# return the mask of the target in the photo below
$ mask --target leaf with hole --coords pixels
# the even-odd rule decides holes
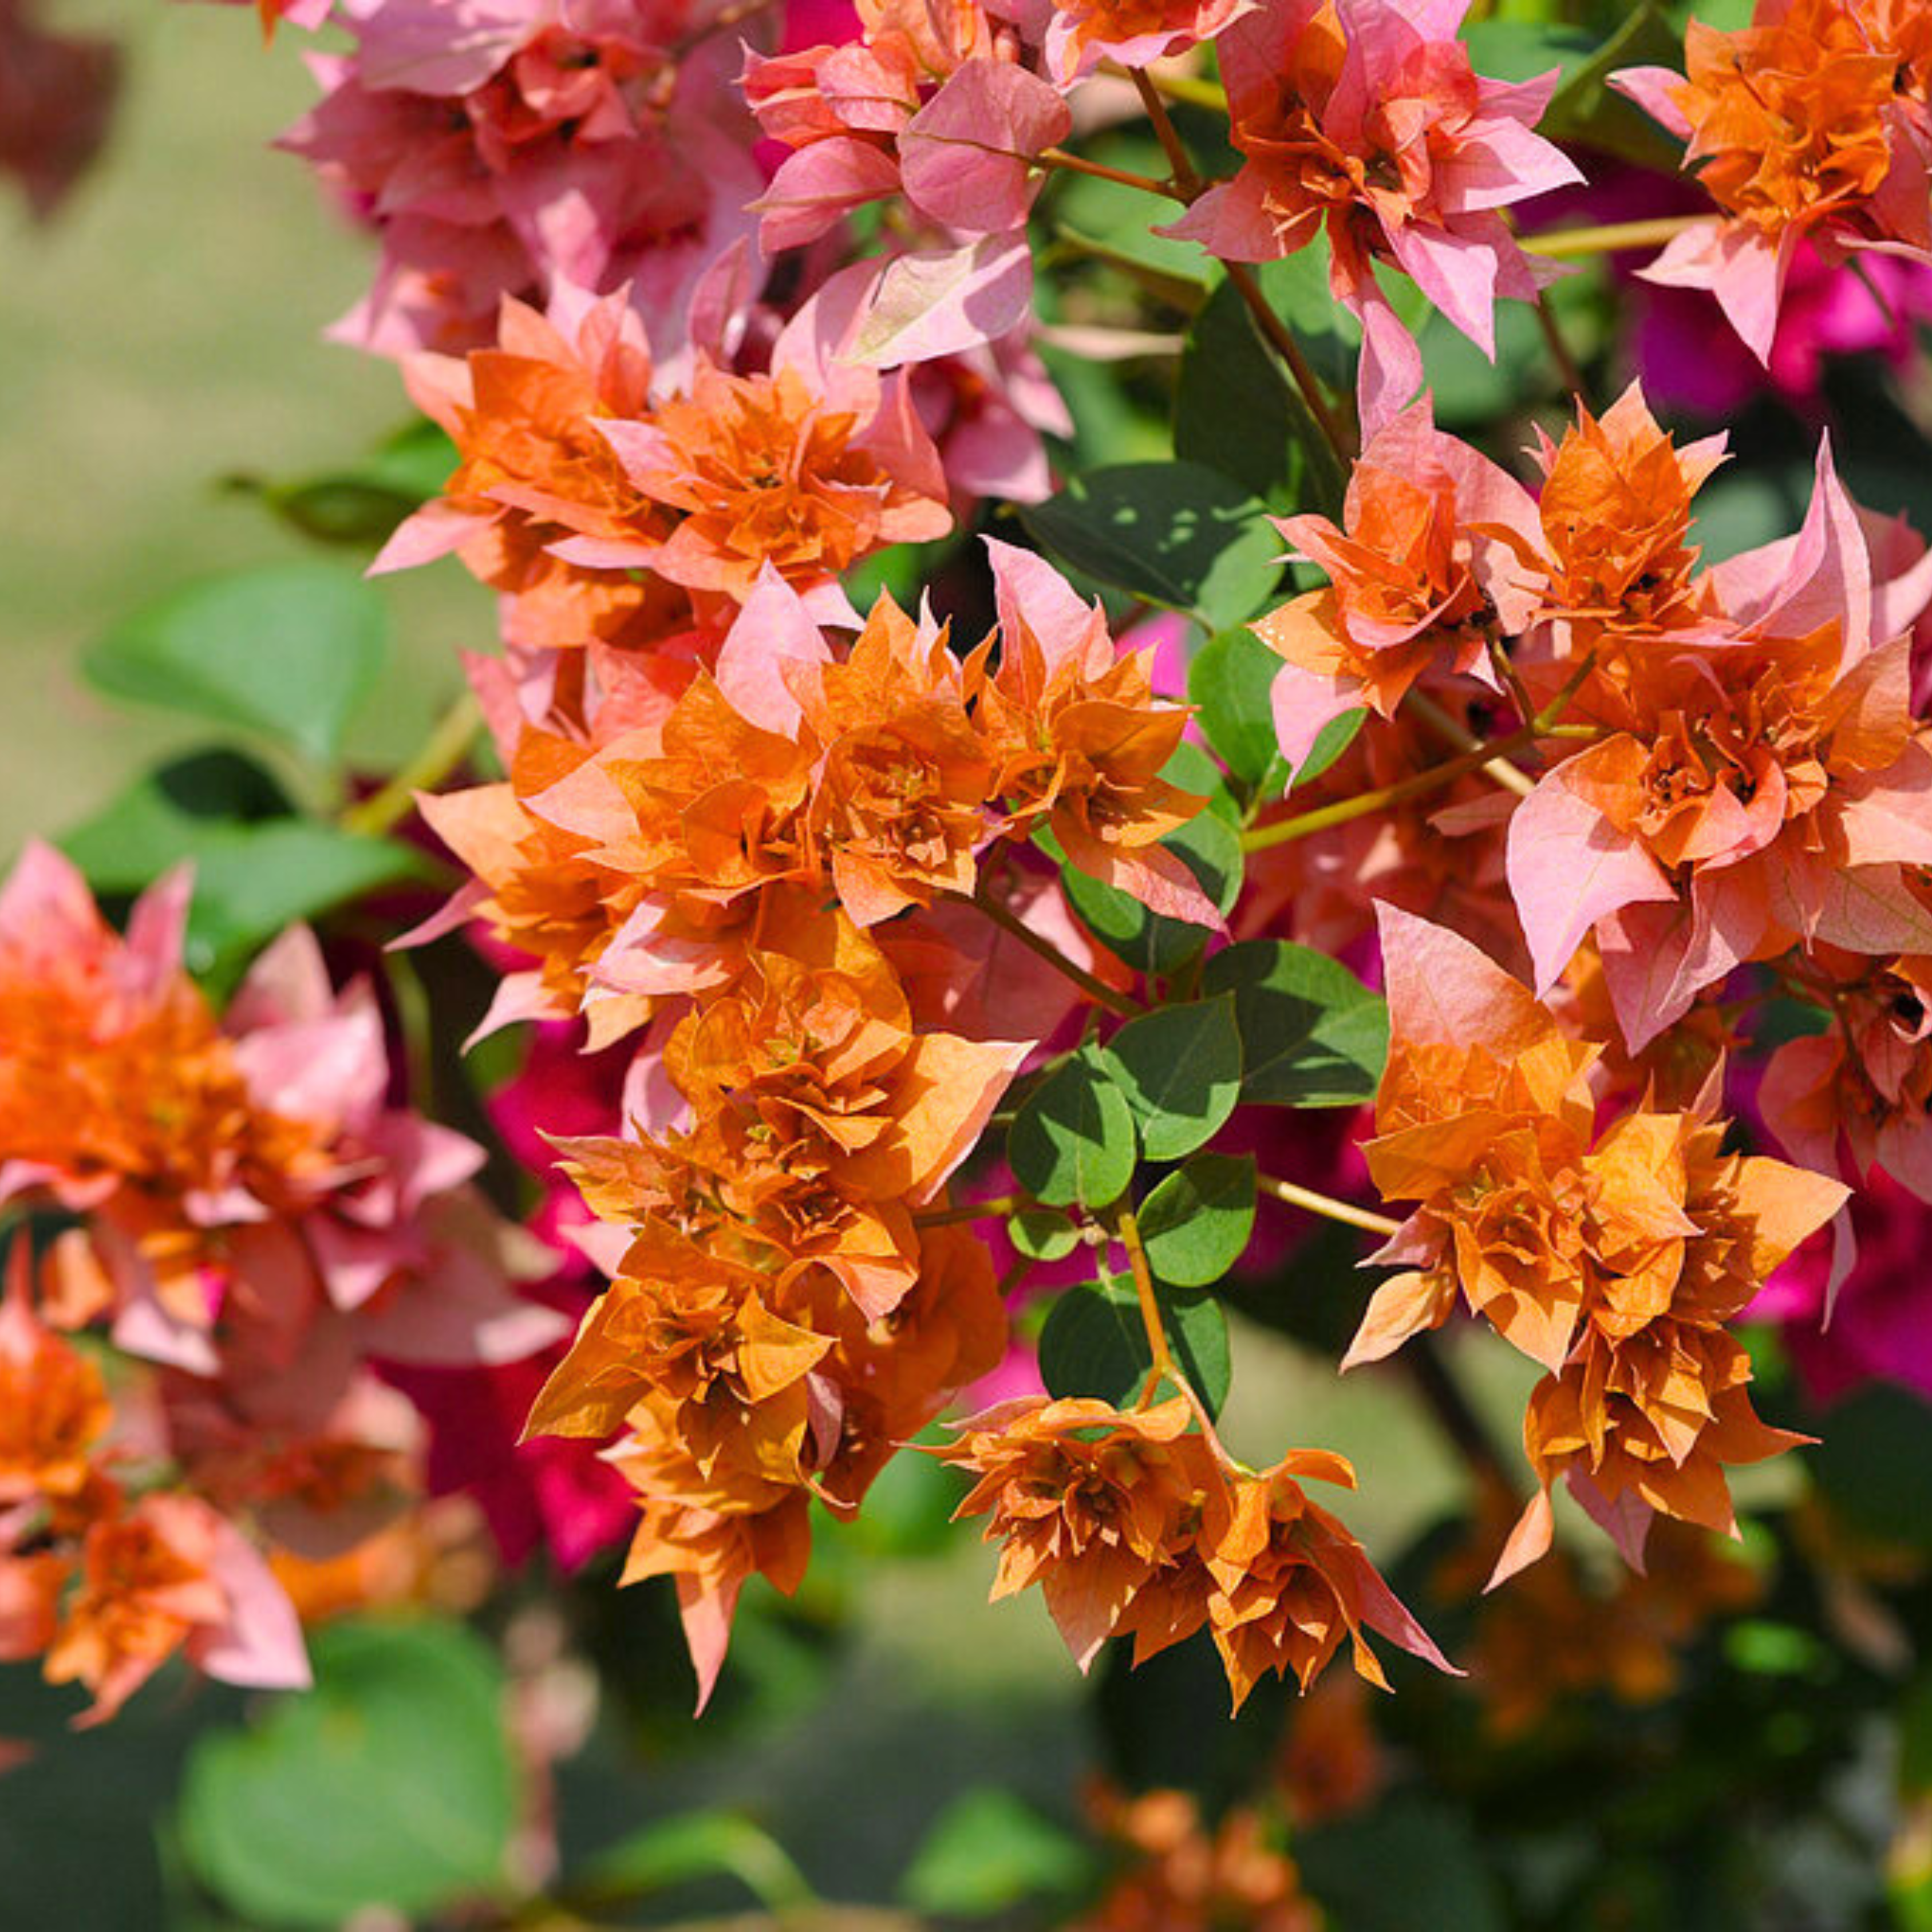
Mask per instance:
[[[1204,1287],[1223,1278],[1245,1250],[1252,1230],[1257,1198],[1256,1164],[1252,1156],[1202,1153],[1161,1180],[1142,1202],[1136,1217],[1152,1271],[1160,1282],[1178,1288]]]
[[[1241,1096],[1242,1048],[1234,1000],[1228,998],[1214,998],[1156,1010],[1126,1024],[1103,1049],[1106,1062],[1140,1124],[1142,1146],[1151,1161],[1174,1160],[1200,1146],[1222,1126]]]
[[[1307,947],[1280,940],[1253,940],[1227,948],[1208,961],[1202,980],[1204,992],[1232,997],[1244,1058],[1243,1100],[1250,1102],[1304,1107],[1354,1106],[1373,1100],[1387,1059],[1388,1029],[1386,1002],[1338,962]]]

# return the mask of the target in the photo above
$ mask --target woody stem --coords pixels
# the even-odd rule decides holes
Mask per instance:
[[[482,715],[475,695],[466,691],[446,712],[417,753],[376,792],[342,811],[338,821],[344,831],[375,837],[389,830],[410,814],[418,791],[435,790],[463,764],[483,723]]]
[[[1308,408],[1340,464],[1346,468],[1354,459],[1353,440],[1345,434],[1312,368],[1288,328],[1268,302],[1248,265],[1230,260],[1222,265],[1266,340],[1280,356]]]
[[[982,887],[969,898],[963,895],[952,896],[976,908],[996,925],[1080,988],[1091,1000],[1124,1018],[1137,1016],[1140,1010],[1134,1002],[1069,958],[1052,940],[1031,929],[1015,914],[991,897]]]
[[[1099,164],[1056,146],[1042,149],[1036,158],[1040,163],[1050,167],[1079,173],[1167,198],[1174,198],[1168,184],[1150,176]]]
[[[1584,396],[1586,386],[1581,370],[1546,295],[1539,292],[1533,304],[1540,328],[1552,361],[1568,393],[1580,402]]]
[[[1187,1402],[1207,1444],[1219,1462],[1230,1466],[1232,1461],[1221,1443],[1207,1406],[1177,1364],[1167,1340],[1144,1245],[1132,1210],[1124,1203],[1112,1215],[1113,1234],[1126,1252],[1153,1364],[1148,1390],[1163,1379],[1172,1384]]]
[[[1558,230],[1522,238],[1519,244],[1528,252],[1561,260],[1661,245],[1713,218],[1705,215],[1664,218]]]
[[[1437,790],[1472,770],[1532,746],[1553,729],[1594,667],[1594,651],[1583,659],[1568,681],[1550,704],[1516,731],[1399,782],[1244,832],[1241,839],[1244,853],[1269,849]]]
[[[1172,190],[1177,197],[1190,202],[1202,192],[1202,184],[1169,115],[1166,103],[1144,69],[1132,69],[1130,75],[1169,165]]]
[[[1216,83],[1194,76],[1154,73],[1150,70],[1132,70],[1110,61],[1102,61],[1099,70],[1112,78],[1135,79],[1144,71],[1148,83],[1165,98],[1225,115],[1228,109],[1226,89]]]
[[[1265,1174],[1257,1177],[1258,1188],[1285,1204],[1365,1232],[1392,1237],[1402,1225],[1394,1219],[1340,1200],[1284,1179]]]
[[[1526,727],[1501,740],[1484,745],[1405,779],[1270,824],[1250,829],[1242,837],[1243,850],[1250,853],[1273,848],[1438,790],[1491,761],[1534,744],[1537,733]]]
[[[1481,742],[1432,699],[1417,688],[1407,693],[1406,703],[1434,731],[1461,753],[1472,754],[1481,748]],[[1527,797],[1534,789],[1534,784],[1527,776],[1500,756],[1493,756],[1483,767],[1485,775],[1519,797]],[[1522,715],[1526,723],[1532,713],[1526,708]]]

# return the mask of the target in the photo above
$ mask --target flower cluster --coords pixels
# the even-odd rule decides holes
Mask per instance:
[[[1725,439],[1679,444],[1636,387],[1595,412],[1577,398],[1526,462],[1460,440],[1424,388],[1423,308],[1494,358],[1498,297],[1541,304],[1541,262],[1581,250],[1518,227],[1518,206],[1582,180],[1538,130],[1561,77],[1480,74],[1460,37],[1464,0],[862,0],[842,31],[714,0],[346,0],[266,6],[348,50],[313,62],[324,98],[285,144],[377,232],[381,262],[345,332],[392,357],[457,466],[397,530],[380,570],[452,555],[496,596],[503,654],[466,663],[502,776],[422,800],[422,816],[468,874],[417,937],[476,924],[500,982],[482,1028],[566,1023],[599,1057],[594,1106],[540,1130],[598,1223],[583,1244],[609,1277],[565,1348],[548,1311],[501,1295],[501,1269],[462,1277],[472,1355],[515,1358],[531,1434],[604,1448],[578,1554],[608,1533],[616,1484],[634,1532],[624,1575],[673,1580],[702,1705],[748,1580],[796,1588],[816,1505],[849,1517],[890,1458],[1005,1358],[1010,1294],[1124,1247],[1138,1375],[1050,1367],[1051,1394],[1003,1402],[940,1451],[1002,1550],[997,1595],[1038,1585],[1082,1667],[1130,1636],[1136,1659],[1204,1636],[1240,1704],[1269,1673],[1306,1688],[1346,1643],[1366,1680],[1383,1682],[1370,1634],[1449,1667],[1309,1480],[1353,1485],[1342,1459],[1314,1448],[1256,1470],[1234,1460],[1162,1325],[1182,1286],[1235,1268],[1254,1196],[1391,1234],[1346,1367],[1391,1353],[1461,1306],[1538,1366],[1524,1438],[1537,1491],[1495,1567],[1498,1581],[1541,1557],[1558,1480],[1638,1561],[1653,1522],[1733,1526],[1726,1471],[1799,1439],[1758,1418],[1735,1323],[1874,1168],[1932,1200],[1932,765],[1911,634],[1932,604],[1932,558],[1855,506],[1821,446],[1796,535],[1707,564],[1696,539],[1699,496],[1726,458]],[[80,1218],[50,1255],[38,1294],[55,1328],[91,1323],[162,1366],[161,1413],[186,1495],[262,1517],[284,1500],[271,1370],[328,1338],[340,1401],[373,1358],[421,1364],[439,1352],[445,1257],[500,1234],[462,1190],[476,1158],[385,1099],[374,1010],[333,992],[305,940],[274,948],[218,1024],[180,979],[164,888],[120,941],[70,946],[95,964],[18,974],[32,1008],[0,1070],[1,1181]],[[1084,174],[1149,196],[1148,229],[1204,250],[1185,388],[1212,378],[1210,320],[1252,321],[1306,418],[1296,513],[1279,518],[1299,593],[1220,609],[1237,568],[1184,582],[1208,507],[1070,490],[1028,534],[1078,570],[1171,606],[1202,697],[1041,554],[962,540],[983,500],[1043,503],[1072,423],[1036,352],[1037,306],[1078,345],[1143,357],[1172,346],[1081,321],[1082,304],[1036,285],[1066,256],[1173,292],[1178,276],[1057,223],[1055,253],[1037,254],[1028,225],[1055,178]],[[1652,272],[1713,290],[1761,355],[1796,253],[1932,260],[1932,44],[1916,8],[1879,0],[1767,0],[1737,34],[1693,26],[1686,76],[1621,76],[1687,142],[1719,214],[1685,227]],[[1330,960],[1315,966],[1280,934],[1374,968],[1378,932],[1392,1043],[1363,1154],[1400,1224],[1207,1148],[1238,1101],[1334,1106],[1376,1090],[1383,1000]],[[1361,333],[1355,424],[1250,267],[1325,248],[1328,288]],[[1762,1120],[1802,1167],[1737,1150],[1726,1118],[1727,1056],[1774,990],[1829,1012],[1769,1060]],[[306,1412],[302,1465],[343,1501],[374,1466],[337,1397]],[[1094,129],[1138,113],[1159,143],[1159,178],[1080,152]],[[140,1117],[84,1078],[104,1000]],[[951,1191],[1004,1115],[1012,1192]],[[107,1441],[77,1369],[47,1442]],[[27,1563],[79,1534],[44,1472]],[[1612,1677],[1655,1677],[1661,1597]],[[1170,100],[1225,110],[1226,146],[1177,128]],[[85,926],[38,856],[28,890]],[[1581,389],[1555,317],[1540,317],[1565,386]],[[1368,714],[1352,746],[1316,768],[1351,714]],[[1274,743],[1244,667],[1265,667]]]
[[[509,1361],[556,1337],[560,1319],[514,1291],[532,1265],[526,1240],[497,1218],[470,1184],[484,1157],[477,1145],[394,1104],[382,1018],[366,984],[336,992],[313,938],[297,928],[264,954],[218,1017],[181,963],[189,882],[176,874],[137,902],[124,939],[105,925],[78,874],[50,848],[32,846],[0,892],[0,1198],[56,1230],[37,1268],[16,1234],[6,1318],[7,1510],[0,1532],[11,1598],[7,1654],[47,1653],[50,1675],[86,1683],[105,1717],[177,1646],[212,1674],[244,1682],[288,1681],[304,1667],[293,1618],[255,1544],[305,1557],[334,1554],[376,1529],[416,1488],[415,1417],[375,1365]]]
[[[1870,250],[1932,265],[1932,28],[1912,0],[1758,0],[1750,26],[1728,34],[1693,20],[1687,29],[1685,75],[1662,68],[1624,70],[1615,81],[1686,146],[1685,160],[1720,212],[1676,237],[1645,274],[1663,286],[1711,290],[1738,334],[1762,362],[1769,362],[1778,312],[1798,250],[1808,242],[1830,261]]]
[[[1382,925],[1393,1045],[1366,1157],[1383,1196],[1418,1204],[1377,1258],[1402,1264],[1372,1298],[1344,1366],[1382,1358],[1464,1304],[1546,1371],[1529,1397],[1523,1436],[1540,1490],[1506,1546],[1492,1581],[1500,1581],[1544,1554],[1552,1533],[1550,1492],[1558,1478],[1636,1565],[1655,1516],[1734,1531],[1725,1468],[1772,1456],[1799,1438],[1760,1422],[1749,1401],[1749,1358],[1726,1325],[1748,1307],[1768,1274],[1844,1203],[1841,1184],[1762,1156],[1726,1154],[1712,1097],[1676,1112],[1634,1108],[1599,1130],[1588,1078],[1596,1049],[1570,1037],[1522,986],[1457,935],[1390,909]]]
[[[1210,1436],[1192,1430],[1190,1404],[1179,1399],[1124,1413],[1095,1400],[1028,1399],[982,1414],[944,1455],[977,1478],[958,1513],[990,1515],[986,1538],[1003,1544],[994,1599],[1037,1583],[1068,1646],[1084,1670],[1109,1637],[1132,1636],[1136,1664],[1206,1628],[1221,1654],[1237,1709],[1262,1676],[1292,1672],[1305,1690],[1347,1640],[1356,1672],[1384,1689],[1387,1681],[1364,1634],[1370,1630],[1445,1671],[1452,1668],[1384,1583],[1357,1540],[1333,1515],[1306,1496],[1304,1478],[1354,1487],[1354,1472],[1344,1458],[1323,1450],[1295,1450],[1259,1474],[1232,1470]]]

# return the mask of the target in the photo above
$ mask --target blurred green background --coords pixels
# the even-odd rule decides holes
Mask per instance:
[[[409,415],[391,366],[321,340],[320,331],[358,298],[370,259],[364,241],[321,202],[304,167],[263,147],[304,110],[313,94],[292,35],[266,56],[247,17],[226,8],[139,0],[58,0],[44,14],[49,26],[100,33],[123,49],[124,89],[104,154],[50,224],[35,226],[16,196],[0,197],[0,242],[7,266],[0,328],[0,626],[9,664],[7,758],[0,762],[0,849],[59,828],[97,808],[155,754],[206,735],[189,722],[113,707],[82,688],[76,655],[116,618],[158,590],[232,566],[315,553],[222,478],[241,472],[282,477],[350,460]],[[420,739],[439,705],[458,685],[455,650],[488,646],[494,633],[488,597],[454,568],[416,574],[384,586],[397,626],[392,667],[358,719],[353,748],[374,764],[391,764]]]

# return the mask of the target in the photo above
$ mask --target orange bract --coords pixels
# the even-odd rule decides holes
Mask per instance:
[[[1593,649],[1661,640],[1713,616],[1708,594],[1694,580],[1699,552],[1688,543],[1693,498],[1723,459],[1723,438],[1711,438],[1680,451],[1653,418],[1640,388],[1634,384],[1600,418],[1579,403],[1576,422],[1556,445],[1543,437],[1540,453],[1545,476],[1538,510],[1550,575],[1538,615],[1559,626],[1560,656],[1574,660]]]
[[[1700,180],[1726,212],[1772,232],[1814,221],[1874,194],[1892,164],[1885,109],[1894,96],[1898,58],[1872,35],[1853,0],[1792,0],[1772,22],[1726,34],[1693,20],[1686,33],[1687,79],[1676,98],[1693,130],[1688,158],[1704,161]]]
[[[1304,1690],[1348,1637],[1356,1670],[1373,1683],[1387,1684],[1362,1633],[1364,1624],[1444,1670],[1449,1667],[1339,1521],[1308,1500],[1297,1478],[1312,1477],[1352,1487],[1354,1473],[1344,1459],[1317,1450],[1294,1451],[1262,1474],[1232,1474],[1205,1438],[1190,1432],[1190,1405],[1179,1400],[1126,1413],[1097,1400],[1032,1398],[1008,1403],[971,1420],[944,1459],[980,1478],[956,1514],[989,1514],[985,1538],[1004,1544],[994,1600],[1037,1582],[1064,1638],[1084,1670],[1110,1636],[1133,1636],[1136,1664],[1207,1626],[1221,1654],[1237,1709],[1261,1675],[1293,1670]]]
[[[720,592],[742,604],[765,566],[800,584],[836,576],[882,544],[942,536],[952,524],[938,476],[898,472],[865,432],[873,426],[853,407],[833,406],[793,366],[772,375],[737,376],[702,364],[686,396],[662,403],[651,417],[655,447],[633,465],[634,480],[654,502],[682,515],[672,536],[651,561],[659,573],[694,590]]]
[[[1757,1423],[1745,1393],[1749,1360],[1723,1326],[1742,1312],[1772,1270],[1844,1202],[1839,1184],[1770,1159],[1725,1154],[1710,1101],[1674,1114],[1638,1108],[1598,1130],[1587,1076],[1595,1050],[1563,1038],[1550,1012],[1466,942],[1401,914],[1384,914],[1394,1038],[1368,1160],[1384,1195],[1421,1203],[1388,1246],[1384,1258],[1408,1265],[1378,1290],[1348,1357],[1348,1365],[1388,1354],[1411,1334],[1445,1321],[1458,1294],[1548,1372],[1530,1398],[1525,1442],[1543,1487],[1497,1566],[1499,1578],[1540,1556],[1549,1545],[1550,1486],[1560,1474],[1635,1562],[1654,1513],[1726,1530],[1732,1526],[1724,1466],[1768,1456],[1796,1439]]]

